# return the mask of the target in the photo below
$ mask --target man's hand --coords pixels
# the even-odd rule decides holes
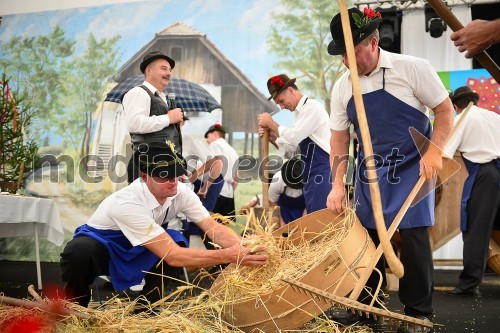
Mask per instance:
[[[327,208],[337,213],[337,214],[341,214],[345,209],[346,205],[346,197],[345,188],[343,184],[339,182],[340,183],[334,183],[334,185],[332,189],[327,198]]]
[[[208,191],[208,187],[206,182],[199,190],[197,194],[200,199],[205,199]]]
[[[263,113],[258,115],[258,124],[260,128],[259,129],[259,135],[262,136],[260,129],[261,128],[268,129],[272,132],[279,133],[278,129],[279,125],[273,120],[272,116],[268,113]]]
[[[267,262],[268,256],[269,255],[265,254],[266,248],[262,246],[258,246],[254,250],[238,244],[234,244],[234,245],[227,249],[230,257],[228,262],[239,264],[239,265],[256,267],[265,265]]]
[[[169,110],[167,113],[168,116],[170,120],[170,124],[175,124],[180,122],[184,119],[184,115],[181,109],[182,108],[174,108],[176,109]]]
[[[427,151],[423,156],[420,162],[420,170],[419,175],[425,174],[426,181],[430,181],[432,179],[436,177],[441,170],[443,166],[442,157],[441,151],[431,143]]]
[[[496,41],[495,36],[498,36],[498,26],[500,21],[487,21],[478,19],[472,21],[465,27],[451,34],[450,38],[458,48],[459,52],[467,51],[465,55],[466,58],[471,58],[475,56],[486,49]]]

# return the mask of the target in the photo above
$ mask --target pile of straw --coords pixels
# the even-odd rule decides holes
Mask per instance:
[[[259,246],[264,246],[269,257],[268,264],[263,267],[240,267],[224,272],[223,277],[224,281],[218,289],[214,290],[213,297],[226,303],[237,302],[255,298],[255,296],[269,293],[285,285],[281,278],[286,277],[299,280],[316,265],[321,262],[334,251],[346,236],[354,221],[355,216],[353,210],[348,210],[343,220],[338,223],[326,225],[323,230],[311,239],[306,240],[302,237],[292,242],[290,238],[296,230],[292,230],[287,237],[276,236],[271,233],[272,227],[267,230],[261,227],[264,223],[255,223],[256,228],[251,235],[244,238],[243,243],[252,248]]]
[[[192,284],[181,287],[165,298],[151,305],[151,310],[138,314],[134,314],[135,300],[114,297],[97,308],[84,308],[72,303],[60,301],[64,306],[80,313],[91,316],[91,319],[83,319],[73,315],[63,315],[36,308],[28,309],[0,304],[0,332],[8,333],[19,332],[25,327],[37,327],[36,332],[64,333],[103,332],[109,333],[156,332],[230,333],[243,331],[225,322],[222,315],[222,310],[229,300],[233,302],[240,302],[256,295],[266,293],[282,286],[281,276],[299,279],[316,264],[332,252],[343,238],[352,221],[352,214],[345,214],[349,217],[335,226],[328,226],[312,240],[291,242],[286,238],[276,238],[259,223],[244,240],[250,247],[265,246],[270,257],[268,265],[260,268],[247,268],[239,267],[228,274],[224,273],[225,277],[224,286],[214,295],[209,291]],[[285,332],[323,332],[328,333],[369,332],[372,330],[362,327],[354,327],[341,328],[331,320],[317,318],[299,329]],[[194,295],[186,298],[186,294]],[[43,302],[50,302],[46,298]]]

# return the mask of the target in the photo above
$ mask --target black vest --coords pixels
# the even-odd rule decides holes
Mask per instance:
[[[179,124],[171,124],[157,132],[145,133],[130,133],[131,137],[131,141],[135,150],[142,144],[146,144],[150,146],[159,147],[165,147],[166,141],[170,141],[175,145],[175,149],[178,153],[182,153],[182,139]],[[159,95],[151,93],[151,91],[143,85],[139,86],[147,92],[151,99],[150,113],[149,116],[158,116],[168,114],[168,107],[164,100]]]

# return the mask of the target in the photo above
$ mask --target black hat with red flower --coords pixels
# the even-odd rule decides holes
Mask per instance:
[[[377,29],[381,21],[381,14],[369,8],[365,8],[363,13],[358,8],[354,7],[348,9],[348,13],[351,30],[354,46],[358,45],[362,41]],[[331,34],[333,39],[328,46],[328,53],[332,55],[337,55],[344,54],[346,51],[345,42],[340,13],[337,13],[332,19],[330,26]]]
[[[267,99],[269,100],[273,99],[275,97],[283,91],[288,87],[294,85],[296,80],[295,78],[291,79],[285,74],[279,74],[281,75],[274,76],[270,78],[267,82],[267,85],[269,92],[272,95]]]
[[[206,132],[204,136],[206,139],[208,135],[208,134],[212,132],[217,131],[221,133],[223,137],[225,136],[226,132],[225,128],[221,125],[219,124],[215,124],[211,126],[210,126],[208,130]]]

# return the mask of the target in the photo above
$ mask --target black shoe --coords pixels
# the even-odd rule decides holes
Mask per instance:
[[[463,289],[459,287],[457,287],[454,289],[450,291],[447,291],[446,294],[456,296],[473,296],[475,297],[480,296],[479,287],[478,286],[471,288],[467,289]]]
[[[407,333],[422,332],[426,333],[433,332],[433,329],[427,327],[423,327],[419,326],[416,327],[410,324],[403,324],[397,328],[397,333]],[[427,317],[423,316],[419,316],[418,319],[423,320],[429,322],[433,322]]]
[[[375,330],[382,328],[383,324],[381,318],[375,319],[371,316],[367,317],[359,314],[344,310],[335,308],[330,308],[324,312],[324,317],[325,317],[345,327],[352,326],[367,326]]]

